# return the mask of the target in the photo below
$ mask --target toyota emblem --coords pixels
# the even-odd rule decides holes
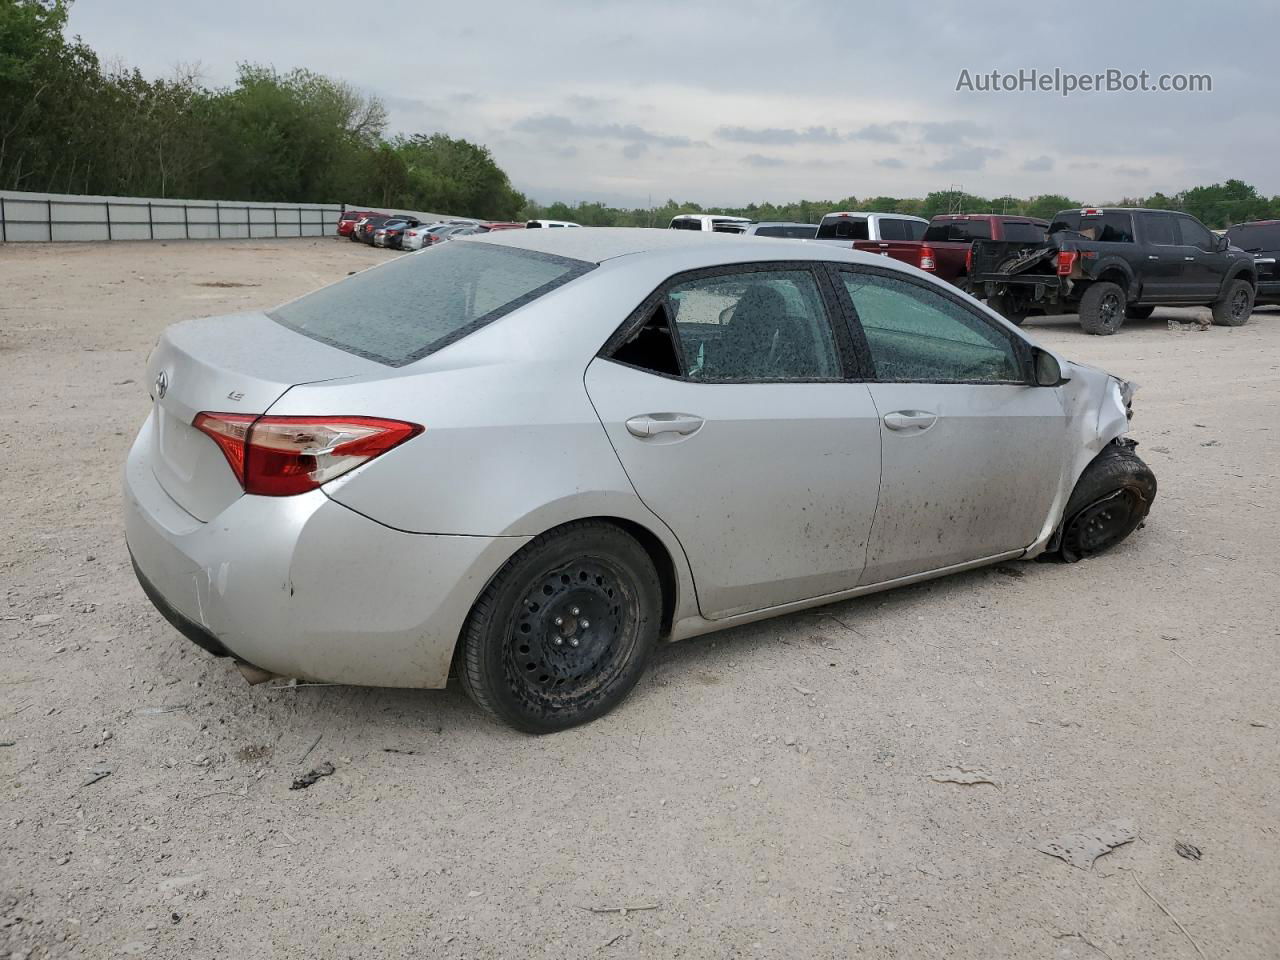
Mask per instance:
[[[163,399],[166,395],[169,384],[167,373],[162,370],[157,376],[155,383],[155,387],[157,399]]]

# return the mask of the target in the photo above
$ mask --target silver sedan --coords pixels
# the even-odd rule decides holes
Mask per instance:
[[[836,247],[679,231],[589,229],[500,232],[459,240],[380,265],[269,311],[180,323],[164,333],[147,370],[154,405],[129,454],[125,472],[127,538],[141,585],[162,614],[199,646],[271,674],[366,685],[442,688],[450,676],[490,715],[528,732],[554,731],[601,716],[627,696],[656,645],[1011,558],[1082,559],[1116,544],[1140,526],[1157,484],[1128,439],[1131,387],[1122,380],[1047,352],[987,307],[911,267]]]

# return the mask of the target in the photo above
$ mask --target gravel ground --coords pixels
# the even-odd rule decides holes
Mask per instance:
[[[6,537],[0,556],[0,776],[0,957],[303,957],[907,957],[1196,958],[1260,958],[1280,957],[1279,567],[1275,547],[1280,486],[1280,312],[1263,310],[1243,329],[1169,327],[1205,312],[1163,310],[1107,339],[1086,337],[1070,319],[1030,322],[1043,342],[1140,382],[1134,432],[1161,485],[1148,525],[1112,554],[1074,566],[1013,563],[664,648],[627,704],[589,727],[535,740],[487,723],[460,693],[246,685],[228,661],[209,659],[161,621],[132,579],[119,512],[119,465],[147,408],[143,363],[161,328],[180,318],[269,305],[393,254],[332,240],[0,246],[0,493]],[[1132,820],[1139,835],[1084,870],[1035,850],[1063,832],[1114,819]],[[927,775],[952,764],[984,770],[998,785],[936,783]],[[305,791],[290,791],[293,776],[328,760],[336,771]],[[1203,851],[1198,862],[1175,853],[1179,840]]]

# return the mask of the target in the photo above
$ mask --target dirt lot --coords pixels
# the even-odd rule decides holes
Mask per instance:
[[[1014,563],[665,648],[624,708],[586,728],[535,740],[488,724],[460,693],[246,685],[228,662],[209,658],[174,633],[147,604],[130,571],[119,519],[119,467],[147,407],[143,363],[161,328],[177,319],[272,304],[391,254],[339,240],[0,247],[0,494],[6,535],[0,554],[0,775],[0,955],[18,957],[606,957],[1196,958],[1261,958],[1280,957],[1280,561],[1280,311],[1262,311],[1244,329],[1170,329],[1201,311],[1162,311],[1110,338],[1088,338],[1069,320],[1031,322],[1043,342],[1140,382],[1134,431],[1161,491],[1148,525],[1114,554],[1073,566]],[[1128,818],[1141,835],[1083,871],[1035,849],[1073,827]],[[954,764],[986,770],[999,786],[934,783],[928,774]],[[337,771],[305,791],[289,791],[293,776],[325,760]],[[1178,840],[1201,848],[1198,862],[1175,853]]]

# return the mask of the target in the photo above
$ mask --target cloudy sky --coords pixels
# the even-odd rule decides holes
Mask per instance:
[[[1280,120],[1274,71],[1280,0],[1258,0],[1232,11],[1208,3],[1126,2],[1106,5],[994,2],[890,4],[843,0],[704,0],[624,2],[349,0],[76,0],[70,24],[105,60],[120,59],[152,75],[167,75],[180,63],[199,63],[210,86],[229,83],[240,61],[308,68],[341,78],[387,103],[393,132],[444,132],[486,143],[517,186],[542,202],[595,200],[635,206],[671,198],[719,204],[882,195],[917,196],[953,185],[987,196],[1063,192],[1085,202],[1101,202],[1239,177],[1268,194],[1280,193]],[[956,90],[961,74],[1058,69],[1081,74],[1107,71],[1212,75],[1212,93],[986,93]]]

